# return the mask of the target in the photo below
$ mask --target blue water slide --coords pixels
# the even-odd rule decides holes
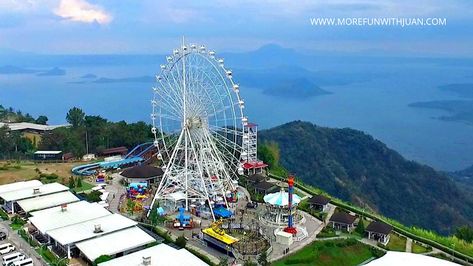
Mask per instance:
[[[107,162],[99,162],[77,166],[71,169],[75,175],[86,176],[95,174],[97,169],[100,168],[107,170],[110,169],[115,169],[120,168],[124,166],[129,166],[134,164],[138,164],[143,162],[146,160],[142,156],[152,149],[154,147],[152,142],[148,142],[146,143],[140,144],[133,148],[123,159],[115,161]]]
[[[145,142],[147,143],[143,143],[136,146],[126,155],[125,156],[124,158],[129,158],[134,157],[137,155],[133,155],[137,150],[143,148],[143,147],[150,148],[147,146],[151,146],[154,144],[151,142]]]

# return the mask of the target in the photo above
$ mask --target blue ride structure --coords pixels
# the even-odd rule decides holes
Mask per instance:
[[[96,174],[98,169],[108,170],[121,168],[149,162],[152,158],[155,153],[155,147],[152,142],[146,142],[136,146],[129,152],[120,160],[107,162],[107,161],[91,163],[77,166],[71,169],[73,174],[83,176],[87,176]]]

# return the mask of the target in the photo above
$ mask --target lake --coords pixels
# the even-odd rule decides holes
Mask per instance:
[[[335,75],[347,75],[351,72],[369,76],[366,80],[340,85],[328,85],[320,87],[333,93],[306,99],[269,96],[258,87],[241,86],[241,93],[246,103],[245,111],[251,121],[258,123],[260,128],[268,128],[294,120],[307,120],[322,126],[335,127],[349,127],[367,132],[408,158],[430,165],[440,170],[458,170],[473,164],[473,126],[464,123],[442,121],[434,118],[447,114],[443,111],[407,107],[409,103],[421,101],[460,99],[457,95],[439,90],[438,86],[452,83],[473,82],[472,66],[468,64],[456,65],[437,60],[432,62],[425,61],[406,64],[390,60],[377,62],[323,63],[312,62],[305,67],[314,71],[329,71]],[[149,122],[152,82],[85,83],[81,84],[71,83],[87,81],[80,76],[91,73],[99,77],[118,78],[145,76],[153,76],[159,69],[159,63],[142,62],[142,64],[74,65],[57,66],[67,71],[65,76],[37,76],[33,74],[0,74],[0,104],[13,107],[36,116],[42,114],[48,116],[51,124],[64,123],[66,111],[73,106],[82,107],[87,114],[100,115],[114,121],[121,120],[132,121],[143,120]],[[234,70],[234,79],[238,81],[238,71]],[[52,65],[48,67],[40,66],[36,68],[47,69],[57,65]]]

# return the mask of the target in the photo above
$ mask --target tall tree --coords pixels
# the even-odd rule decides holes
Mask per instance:
[[[69,110],[66,116],[66,118],[67,122],[71,124],[73,128],[75,128],[83,126],[85,122],[85,114],[82,109],[75,107],[73,107],[73,108]]]
[[[48,121],[48,117],[43,115],[40,115],[36,120],[36,122],[37,124],[46,125]]]

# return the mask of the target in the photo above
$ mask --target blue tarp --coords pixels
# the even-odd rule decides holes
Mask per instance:
[[[128,187],[128,188],[132,188],[136,190],[137,190],[141,187],[142,188],[147,189],[148,185],[146,182],[140,182],[136,183],[130,183]]]
[[[216,218],[230,218],[232,216],[232,212],[225,208],[221,207],[214,209],[214,211],[213,211]]]

